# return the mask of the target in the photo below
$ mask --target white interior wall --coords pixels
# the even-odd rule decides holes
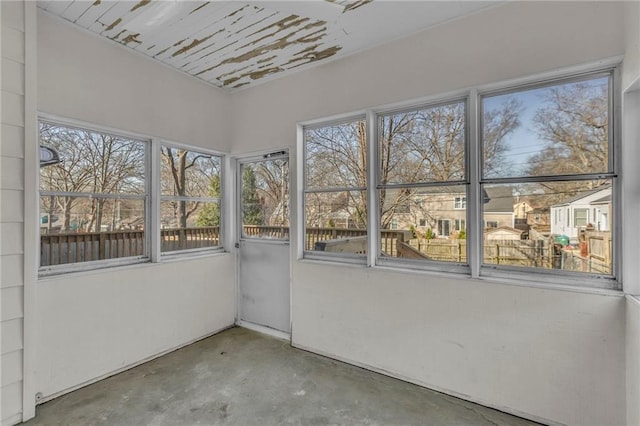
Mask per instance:
[[[609,296],[511,285],[434,274],[406,273],[297,260],[293,263],[292,304],[294,345],[396,375],[415,382],[536,419],[569,424],[625,424],[625,320],[624,299],[612,291]],[[239,93],[234,96],[234,151],[242,152],[288,145],[295,153],[297,122],[539,73],[619,55],[624,53],[623,3],[597,3],[515,2],[436,27],[426,32]]]
[[[627,296],[626,313],[626,343],[627,341],[626,349],[627,371],[626,375],[627,397],[627,412],[626,425],[640,425],[640,394],[640,298],[632,296]]]
[[[193,259],[106,269],[39,279],[37,283],[36,313],[37,329],[36,370],[36,392],[41,392],[45,398],[185,344],[233,324],[235,315],[234,292],[235,267],[233,254],[223,253]],[[38,108],[40,112],[205,148],[227,151],[229,138],[227,95],[208,85],[169,69],[47,15],[38,12]]]
[[[38,112],[52,114],[191,145],[229,152],[230,129],[228,123],[230,112],[228,107],[229,95],[197,79],[175,71],[141,55],[132,54],[130,49],[100,38],[95,34],[75,28],[66,21],[51,16],[38,10]]]
[[[25,110],[25,6],[20,2],[2,2],[0,6],[2,47],[1,52],[1,104],[0,169],[1,173],[0,188],[0,291],[1,309],[0,324],[1,348],[0,421],[2,425],[11,424],[21,421],[22,413],[23,365],[23,329],[24,313],[23,304],[24,290],[23,269],[24,247],[23,228],[24,194]]]
[[[630,2],[625,5],[625,57],[623,65],[623,121],[623,139],[625,143],[623,161],[623,224],[626,238],[623,249],[623,276],[625,280],[625,292],[628,293],[626,308],[626,359],[627,425],[640,425],[640,354],[640,284],[640,254],[635,243],[640,237],[640,229],[637,225],[640,206],[640,170],[637,166],[637,162],[640,157],[640,89],[640,2]]]

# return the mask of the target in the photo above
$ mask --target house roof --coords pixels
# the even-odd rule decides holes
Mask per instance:
[[[501,226],[501,227],[485,229],[485,233],[489,234],[490,233],[495,233],[501,231],[505,231],[516,234],[521,235],[524,231],[512,227],[506,226]]]
[[[511,187],[506,187],[503,186],[499,187],[489,187],[485,188],[486,196],[489,200],[483,207],[484,212],[489,213],[513,213],[514,199]]]
[[[567,199],[560,203],[555,204],[551,207],[565,206],[576,202],[593,195],[599,192],[610,191],[612,187],[609,185],[605,185],[586,191],[582,191],[575,195]],[[609,193],[598,199],[599,201],[607,197],[612,195]]]

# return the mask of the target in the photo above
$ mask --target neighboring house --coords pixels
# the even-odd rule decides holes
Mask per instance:
[[[511,188],[507,187],[486,188],[486,199],[488,199],[483,206],[483,221],[486,228],[493,228],[505,227],[515,228],[514,200]]]
[[[515,217],[515,219],[525,219],[527,218],[527,214],[534,209],[527,201],[519,201],[514,204],[513,209]]]
[[[542,207],[540,208],[535,208],[527,213],[526,218],[526,222],[529,227],[534,228],[540,230],[549,230],[551,225],[550,216],[550,207]]]
[[[602,231],[610,231],[611,222],[611,187],[605,187],[583,193],[562,203],[551,206],[551,234],[565,235],[574,241],[578,239],[580,231],[591,227],[595,230]]]
[[[454,236],[460,232],[466,230],[467,210],[467,203],[466,192],[450,192],[443,189],[436,193],[432,187],[429,193],[420,193],[415,195],[412,203],[409,203],[409,208],[401,213],[395,213],[391,223],[391,229],[408,229],[412,226],[421,234],[426,234],[429,230],[439,238],[446,238]],[[483,219],[485,228],[514,227],[513,195],[510,188],[488,188],[485,192],[485,203],[483,207]]]

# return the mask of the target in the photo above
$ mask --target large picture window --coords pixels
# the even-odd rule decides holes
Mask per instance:
[[[326,254],[347,257],[366,258],[368,241],[367,236],[367,147],[366,128],[364,119],[357,118],[343,122],[304,128],[305,174],[304,206],[305,234],[304,250],[309,253],[322,255]]]
[[[590,286],[616,287],[616,221],[619,207],[614,152],[614,80],[617,70],[613,68],[602,71],[588,72],[494,89],[469,91],[452,100],[369,112],[362,119],[321,126],[305,127],[303,143],[305,175],[304,198],[305,232],[305,255],[321,251],[364,256],[368,249],[377,251],[370,259],[371,264],[468,273],[472,276],[514,276],[521,271],[538,280]],[[367,158],[376,159],[376,168],[367,181]],[[376,210],[367,215],[367,199],[375,200]],[[376,240],[366,242],[366,229],[375,230]],[[369,149],[364,138],[367,133],[377,136]],[[376,129],[366,129],[365,123],[375,123]]]
[[[380,217],[380,259],[399,258],[421,261],[431,260],[461,263],[467,262],[465,233],[453,230],[452,224],[466,221],[467,168],[466,143],[466,101],[457,101],[379,115],[378,120],[378,141],[379,175],[378,194]],[[398,223],[397,228],[388,226],[393,223]],[[415,223],[421,224],[417,229]]]
[[[160,225],[161,253],[217,247],[220,246],[221,204],[221,157],[191,150],[166,145],[161,147],[160,188]]]
[[[147,155],[147,142],[117,135],[41,121],[39,125],[40,143],[42,147],[54,150],[58,156],[57,160],[41,166],[39,183],[40,256],[40,267],[46,270],[62,265],[127,258],[131,261],[148,256],[146,232],[147,226],[147,201],[148,197],[146,173]]]
[[[484,223],[496,222],[497,228],[482,230],[483,252],[483,263],[487,265],[513,266],[610,276],[613,274],[613,233],[607,221],[590,218],[588,212],[597,210],[612,218],[615,206],[612,194],[615,176],[612,148],[612,129],[611,98],[612,74],[607,72],[486,94],[481,97],[483,158],[481,166],[482,174],[481,185],[490,198],[482,207]],[[513,117],[510,131],[503,144],[497,147],[490,145],[493,134],[491,126],[497,114],[507,109]],[[536,211],[538,216],[545,215],[550,220],[531,222],[523,212],[518,218],[512,206],[520,202],[526,211]]]

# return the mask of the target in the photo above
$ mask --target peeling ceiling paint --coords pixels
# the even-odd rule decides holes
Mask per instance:
[[[263,82],[386,42],[492,5],[495,2],[412,2],[371,0],[277,1],[184,1],[152,0],[125,1],[103,0],[39,0],[38,7],[88,30],[221,88],[235,89]]]

